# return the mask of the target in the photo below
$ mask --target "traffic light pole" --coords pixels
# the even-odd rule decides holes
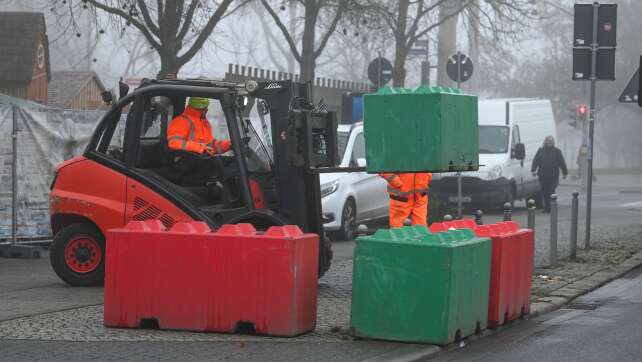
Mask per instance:
[[[585,249],[590,248],[591,226],[592,189],[593,174],[594,126],[597,116],[595,108],[596,108],[597,56],[598,48],[598,19],[599,3],[595,2],[593,5],[593,19],[591,51],[591,64],[590,87],[589,122],[588,126],[589,130],[588,141],[587,164],[587,178],[586,201],[586,214],[585,237]]]
[[[458,219],[462,219],[462,180],[461,171],[458,171],[457,174],[458,197]],[[457,88],[460,89],[461,85],[461,55],[460,51],[457,51]]]

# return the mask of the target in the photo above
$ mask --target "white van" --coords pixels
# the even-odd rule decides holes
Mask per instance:
[[[534,156],[546,136],[551,135],[556,137],[555,123],[550,100],[522,99],[493,99],[479,101],[478,108],[479,132],[479,171],[462,173],[462,203],[468,208],[499,207],[506,202],[511,202],[515,200],[533,198],[539,202],[540,185],[536,177],[532,176],[530,170]],[[431,190],[440,201],[452,205],[457,204],[457,176],[449,172],[431,184]]]

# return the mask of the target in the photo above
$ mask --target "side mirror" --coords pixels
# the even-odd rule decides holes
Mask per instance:
[[[357,158],[356,161],[357,167],[366,167],[367,163],[365,158]]]
[[[518,160],[524,160],[526,155],[525,146],[523,143],[516,143],[512,152],[512,158],[514,158]]]
[[[120,79],[118,84],[119,88],[119,99],[121,99],[127,95],[130,89],[128,85],[121,80],[123,79]]]
[[[104,103],[108,104],[108,105],[112,103],[113,101],[113,94],[109,91],[103,91],[105,92],[101,92],[101,97]]]

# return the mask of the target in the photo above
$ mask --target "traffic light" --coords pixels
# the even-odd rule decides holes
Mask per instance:
[[[588,112],[588,108],[586,104],[578,104],[576,108],[576,114],[577,120],[582,121],[586,121]]]

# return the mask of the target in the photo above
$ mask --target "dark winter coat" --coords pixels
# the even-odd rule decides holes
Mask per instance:
[[[532,163],[531,172],[535,172],[537,169],[537,174],[541,182],[553,182],[557,183],[559,179],[559,170],[562,170],[563,175],[567,175],[568,172],[566,164],[563,156],[561,150],[555,147],[542,147],[538,149]]]

